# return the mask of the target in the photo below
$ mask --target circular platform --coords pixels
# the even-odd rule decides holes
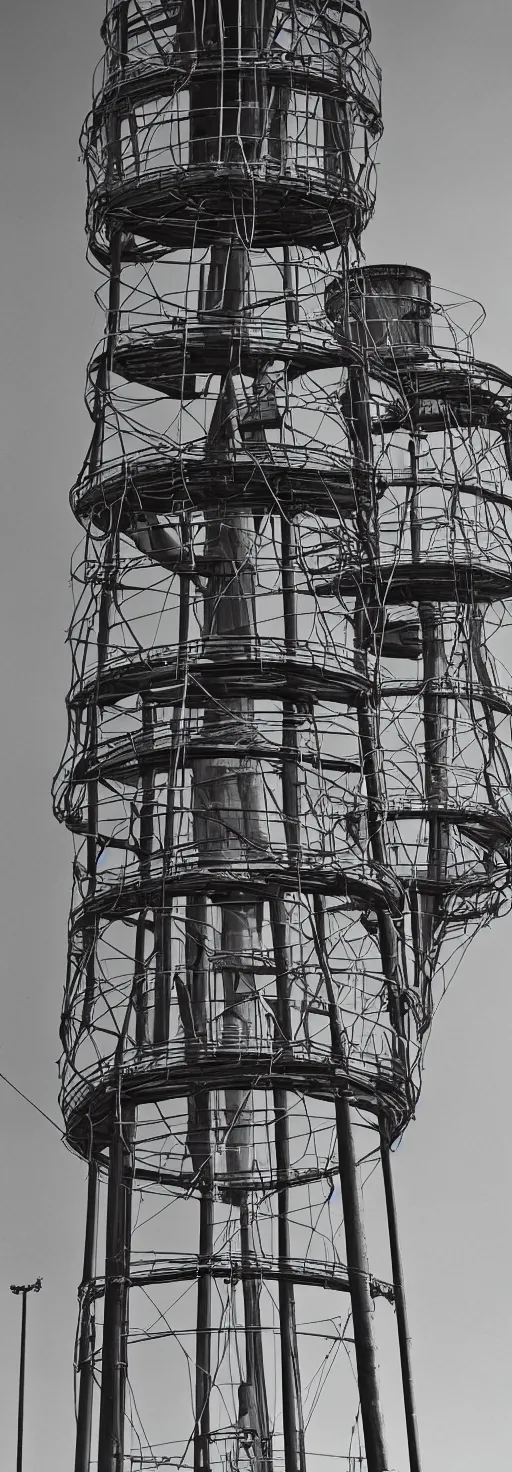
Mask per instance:
[[[124,530],[144,511],[171,515],[190,510],[226,507],[246,509],[257,515],[283,507],[290,515],[305,512],[348,515],[354,510],[356,498],[349,456],[339,456],[325,448],[303,450],[279,445],[269,446],[262,450],[234,452],[231,458],[212,458],[188,452],[136,456],[114,463],[92,479],[84,479],[72,493],[72,507],[79,520],[91,520],[102,529],[107,529],[114,511],[117,529]]]
[[[267,1090],[279,1087],[326,1102],[333,1102],[338,1089],[346,1090],[355,1106],[376,1115],[385,1113],[398,1131],[412,1108],[404,1063],[398,1057],[379,1059],[373,1054],[354,1056],[344,1068],[333,1063],[329,1055],[307,1057],[303,1046],[291,1045],[286,1053],[244,1050],[243,1056],[212,1046],[198,1047],[195,1056],[185,1060],[183,1044],[178,1044],[139,1058],[127,1056],[121,1067],[112,1059],[78,1074],[70,1068],[63,1081],[61,1100],[68,1142],[73,1149],[89,1157],[92,1131],[95,1154],[105,1148],[110,1136],[112,1107],[118,1100],[125,1104],[148,1104],[187,1097],[196,1088],[210,1091],[242,1088]]]
[[[297,853],[296,861],[290,862],[286,849],[275,847],[261,856],[239,859],[209,852],[202,857],[177,849],[165,869],[161,861],[152,860],[150,877],[145,879],[133,872],[114,883],[103,882],[100,870],[96,889],[71,916],[72,932],[80,932],[96,920],[112,918],[122,919],[146,909],[164,910],[174,897],[206,896],[220,903],[247,898],[263,901],[299,892],[345,898],[352,901],[355,909],[392,910],[398,912],[402,907],[403,886],[390,869],[382,871],[371,860],[351,861],[348,853],[337,858],[303,846]]]
[[[133,55],[128,24],[124,53],[107,62],[107,79],[83,128],[82,143],[91,183],[89,221],[91,249],[104,259],[110,230],[118,228],[160,246],[203,245],[235,231],[251,247],[296,241],[321,246],[337,243],[351,231],[361,231],[373,207],[372,154],[382,131],[380,74],[363,36],[342,25],[337,6],[294,10],[289,39],[281,16],[267,18],[259,35],[247,17],[233,15],[228,23],[211,14],[194,35],[194,19],[164,22],[158,46],[148,25],[146,54]],[[139,42],[145,33],[139,17]]]
[[[152,42],[155,57],[162,56],[167,59],[162,38],[159,43],[155,38],[163,34],[164,40],[183,19],[182,0],[151,0],[150,8],[136,4],[128,15],[122,50],[120,46],[119,25],[119,11],[124,0],[109,0],[107,13],[101,27],[101,35],[107,50],[107,56],[114,62],[122,56],[124,64],[131,64],[139,55],[146,62],[148,41]],[[347,50],[355,61],[367,56],[371,40],[371,30],[368,16],[360,7],[358,2],[340,5],[339,0],[325,0],[320,13],[331,26],[335,24],[339,52],[344,54]],[[295,11],[299,33],[307,37],[310,32],[318,29],[318,11],[312,0],[298,0]],[[184,26],[183,40],[194,37],[193,19],[191,15],[188,33]]]
[[[120,335],[115,346],[113,362],[114,371],[131,383],[139,383],[171,398],[191,398],[197,395],[195,380],[198,375],[223,374],[229,371],[255,377],[262,366],[277,360],[284,363],[289,378],[326,369],[339,370],[346,364],[361,362],[361,356],[355,344],[335,338],[327,323],[304,321],[288,329],[282,320],[265,317],[252,319],[248,314],[234,319],[211,311],[185,323],[179,319],[162,330],[142,328]],[[91,367],[92,373],[97,369],[101,360],[96,358]]]
[[[465,802],[463,806],[453,803],[431,808],[425,803],[412,806],[405,804],[395,806],[391,804],[387,809],[386,815],[389,819],[399,821],[434,820],[456,826],[474,835],[476,842],[481,840],[476,836],[480,833],[482,843],[501,843],[508,846],[512,843],[512,813],[505,808],[501,810],[473,803]]]
[[[405,367],[382,352],[383,375],[389,384],[390,369],[394,368],[400,396],[385,406],[372,424],[375,434],[390,433],[398,430],[431,433],[442,432],[447,428],[485,429],[507,436],[512,432],[512,378],[491,365],[472,360],[462,362],[436,349],[427,360],[413,368],[409,362]],[[370,361],[369,368],[371,377],[379,373],[378,367]]]
[[[424,858],[418,851],[414,862],[390,856],[384,869],[370,859],[353,859],[350,849],[340,848],[336,855],[302,844],[292,857],[284,845],[274,844],[258,853],[228,855],[227,850],[182,843],[165,867],[160,855],[147,862],[147,873],[143,879],[137,861],[110,876],[107,867],[97,872],[95,893],[86,897],[71,918],[72,933],[78,933],[107,919],[123,920],[149,909],[164,913],[178,897],[203,896],[217,903],[251,900],[263,902],[300,893],[347,900],[349,909],[400,914],[408,891],[436,895],[447,905],[453,897],[471,897],[474,902],[512,871],[512,817],[505,811],[490,815],[474,807],[456,811],[452,808],[429,809],[426,804],[410,810],[391,808],[387,816],[401,824],[409,821],[424,822],[426,831],[430,821],[458,831],[460,840],[478,847],[482,853],[447,851],[446,873],[439,877],[429,868],[426,836],[423,842]],[[407,850],[407,836],[399,831],[390,847],[394,851],[397,844]],[[88,824],[70,821],[69,826],[86,835]],[[419,842],[411,839],[414,849],[419,850]],[[103,851],[108,852],[107,839]]]
[[[109,238],[118,230],[167,250],[208,246],[235,234],[251,249],[270,248],[289,244],[328,249],[342,243],[350,233],[362,230],[373,208],[373,194],[369,189],[340,179],[338,183],[318,167],[287,166],[265,158],[252,164],[232,161],[161,168],[146,172],[139,180],[135,178],[94,189],[89,199],[88,230],[91,253],[102,263],[109,259]],[[131,256],[136,259],[136,249],[130,245]]]
[[[169,1255],[164,1258],[162,1253],[146,1262],[132,1261],[129,1279],[130,1287],[148,1287],[155,1284],[196,1281],[205,1272],[212,1278],[218,1278],[233,1285],[245,1279],[251,1279],[258,1282],[287,1280],[305,1286],[312,1286],[340,1292],[350,1292],[349,1276],[347,1266],[340,1262],[316,1262],[311,1259],[275,1258],[250,1254],[243,1259],[235,1253],[213,1255],[206,1260],[196,1255]],[[368,1274],[371,1297],[384,1297],[390,1302],[394,1302],[394,1285]],[[101,1298],[105,1291],[105,1279],[98,1276],[90,1286],[88,1297],[95,1299]]]
[[[438,603],[472,604],[505,600],[512,597],[512,562],[498,566],[484,560],[477,562],[459,560],[445,561],[433,558],[418,562],[398,562],[387,565],[383,564],[371,576],[367,567],[348,568],[316,584],[316,591],[318,595],[355,598],[362,606],[412,604],[427,601]]]
[[[361,51],[357,59],[352,45],[345,48],[332,45],[332,36],[318,24],[319,11],[312,8],[308,37],[298,34],[292,50],[271,44],[265,49],[249,48],[245,36],[235,50],[224,44],[221,49],[210,41],[204,49],[170,46],[167,52],[144,59],[125,59],[122,71],[118,70],[95,97],[92,111],[85,125],[84,152],[108,119],[126,117],[131,107],[136,108],[154,99],[174,98],[177,93],[192,93],[191,111],[204,116],[211,106],[211,84],[220,87],[216,106],[225,113],[260,97],[263,88],[289,89],[296,92],[335,99],[344,107],[350,104],[353,117],[364,123],[372,137],[379,138],[383,129],[380,105],[380,76],[371,53]],[[331,5],[322,7],[323,12],[337,9]]]
[[[457,806],[455,802],[434,808],[425,803],[412,806],[389,807],[387,817],[394,825],[393,849],[396,845],[397,859],[393,870],[407,891],[413,890],[419,895],[437,897],[439,907],[447,906],[443,915],[444,926],[450,926],[450,902],[460,896],[461,900],[471,899],[472,905],[484,915],[487,908],[485,897],[491,885],[510,880],[512,872],[512,815],[503,803],[500,809],[492,809],[466,801]],[[443,854],[435,852],[429,860],[429,831],[433,824],[437,844],[439,831],[444,835],[447,846]],[[410,823],[415,824],[415,831],[408,840],[407,829]],[[410,845],[413,857],[408,861],[407,854]],[[458,916],[454,913],[452,919],[458,923]]]
[[[183,701],[189,708],[202,707],[209,701],[251,694],[276,700],[322,700],[354,706],[370,688],[370,682],[364,674],[355,670],[351,654],[328,655],[321,646],[316,650],[308,643],[297,646],[293,657],[288,654],[284,640],[254,640],[250,643],[234,638],[212,638],[206,649],[202,641],[190,641],[183,656],[178,646],[158,646],[130,659],[118,655],[108,662],[99,679],[95,671],[74,686],[70,696],[70,706],[108,705],[131,695],[151,691],[156,703],[173,704]]]
[[[479,703],[503,714],[512,716],[512,688],[485,685],[473,680],[470,685],[464,680],[451,677],[437,680],[413,679],[402,679],[398,682],[387,678],[382,679],[380,687],[380,701],[402,698],[407,702],[430,693],[458,704],[470,703],[472,707]]]
[[[297,760],[296,749],[277,742],[271,744],[263,739],[251,742],[241,740],[229,745],[226,741],[208,742],[205,738],[180,733],[179,749],[176,749],[170,724],[165,727],[154,728],[149,736],[142,732],[100,744],[92,753],[85,752],[66,777],[70,786],[95,778],[137,784],[141,771],[170,772],[171,757],[178,771],[206,758],[250,760],[276,766],[280,771],[284,757]],[[360,761],[328,756],[322,758],[300,749],[300,769],[315,769],[324,773],[359,773],[361,769]]]

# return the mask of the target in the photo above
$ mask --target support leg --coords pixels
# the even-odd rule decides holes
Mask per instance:
[[[391,1255],[402,1377],[410,1472],[421,1472],[421,1462],[412,1370],[410,1338],[408,1324],[403,1271],[398,1232],[398,1225],[391,1165],[391,1156],[388,1140],[381,1134],[381,1155]]]
[[[121,1119],[116,1118],[113,1126],[110,1153],[107,1212],[105,1290],[98,1465],[98,1472],[123,1472],[124,1458],[124,1417],[127,1368],[128,1306],[128,1282],[130,1262],[131,1205],[135,1108],[124,1105]]]
[[[90,1464],[94,1378],[94,1319],[90,1288],[96,1273],[96,1260],[99,1181],[97,1163],[91,1159],[89,1166],[86,1223],[82,1283],[84,1297],[82,1301],[77,1370],[79,1381],[75,1459],[74,1472],[89,1472]]]
[[[209,1467],[210,1445],[209,1441],[210,1425],[211,1357],[211,1294],[212,1280],[209,1266],[213,1248],[214,1204],[211,1194],[202,1194],[200,1201],[200,1228],[199,1255],[200,1261],[197,1306],[196,1358],[195,1424],[194,1443],[194,1472],[205,1472]]]

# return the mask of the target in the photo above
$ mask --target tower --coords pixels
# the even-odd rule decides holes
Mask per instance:
[[[105,1471],[170,1466],[312,1472],[330,1450],[348,1471],[391,1472],[379,1399],[375,1328],[380,1314],[396,1310],[411,1472],[420,1466],[390,1156],[419,1096],[422,1049],[451,952],[507,901],[510,882],[509,701],[487,645],[511,589],[508,548],[510,380],[475,360],[471,337],[432,292],[427,271],[361,265],[360,239],[373,207],[373,157],[381,129],[379,78],[364,12],[342,0],[259,3],[117,0],[106,9],[103,68],[82,138],[88,171],[88,237],[107,325],[86,380],[93,436],[71,500],[85,537],[75,563],[69,743],[56,785],[56,807],[77,838],[63,1030],[62,1098],[68,1141],[90,1164],[79,1339],[76,1472]],[[366,1252],[359,1161],[373,1152],[381,1162],[393,1281],[373,1271]],[[96,1272],[97,1233],[106,1267]]]

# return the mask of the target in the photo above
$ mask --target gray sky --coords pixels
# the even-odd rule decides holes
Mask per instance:
[[[82,402],[85,364],[102,326],[93,298],[94,277],[84,263],[85,180],[77,160],[79,126],[88,107],[93,66],[100,55],[101,0],[28,0],[6,8],[2,26],[1,129],[1,262],[3,503],[0,582],[3,691],[1,727],[2,1019],[0,1067],[55,1117],[59,1011],[64,975],[71,844],[52,819],[48,787],[64,741],[64,697],[70,676],[64,633],[71,610],[67,563],[77,535],[66,497],[86,448],[88,424]],[[506,1463],[509,1445],[511,1299],[508,1268],[510,1224],[509,1091],[511,921],[503,920],[475,942],[437,1016],[418,1115],[399,1152],[395,1168],[408,1292],[425,1472],[476,1472]],[[367,259],[407,261],[430,269],[435,282],[480,298],[489,314],[478,343],[481,355],[511,368],[510,60],[512,53],[512,10],[506,0],[374,0],[374,50],[383,68],[385,135],[380,149],[378,211],[366,237]],[[0,1082],[1,1205],[0,1210],[0,1382],[3,1466],[14,1467],[19,1307],[8,1285],[43,1273],[43,1294],[30,1303],[25,1472],[69,1472],[72,1454],[72,1362],[77,1286],[81,1272],[85,1171],[61,1145],[58,1134]]]

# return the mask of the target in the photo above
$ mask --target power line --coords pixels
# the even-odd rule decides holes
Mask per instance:
[[[0,1078],[46,1120],[58,1131],[61,1138],[63,1134],[62,1127],[58,1124],[49,1116],[31,1099],[10,1080],[7,1076],[0,1072]]]

